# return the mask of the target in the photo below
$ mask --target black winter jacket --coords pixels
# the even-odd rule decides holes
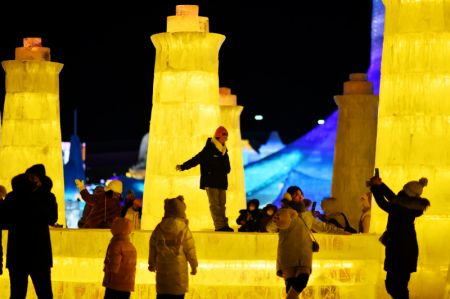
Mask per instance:
[[[200,170],[201,174],[200,181],[200,188],[204,189],[207,187],[226,190],[228,187],[227,175],[230,171],[230,165],[228,151],[223,155],[214,144],[212,138],[208,138],[206,144],[202,150],[195,156],[181,165],[181,170],[187,170],[200,164]]]
[[[422,216],[423,212],[430,204],[427,199],[418,197],[409,197],[402,190],[396,195],[384,184],[371,186],[371,190],[378,205],[378,206],[389,214],[387,225],[387,241],[385,251],[385,258],[384,267],[385,271],[408,272],[406,273],[416,272],[418,256],[418,245],[414,223],[416,217]]]
[[[6,226],[9,231],[7,248],[6,267],[10,269],[39,269],[52,267],[52,253],[49,226],[55,224],[58,219],[56,198],[50,191],[52,187],[52,181],[47,177],[43,178],[42,186],[33,191],[33,188],[24,173],[13,178],[12,183],[12,191],[6,197],[3,208],[6,215]]]

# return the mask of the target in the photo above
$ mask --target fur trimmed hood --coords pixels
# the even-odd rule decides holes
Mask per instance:
[[[430,201],[428,199],[420,197],[412,197],[405,195],[407,194],[402,194],[402,192],[400,192],[400,194],[395,199],[390,202],[393,204],[398,205],[405,208],[413,210],[425,211],[430,205]]]

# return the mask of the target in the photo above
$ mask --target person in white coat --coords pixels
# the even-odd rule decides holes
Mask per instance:
[[[149,267],[149,271],[156,272],[156,285],[157,299],[172,298],[184,298],[185,294],[188,290],[189,279],[188,274],[188,262],[191,268],[191,275],[196,275],[198,264],[196,255],[195,244],[192,234],[188,226],[188,221],[185,213],[186,207],[183,196],[164,200],[164,205],[165,213],[161,222],[157,225],[150,238]]]
[[[311,212],[304,209],[303,201],[303,193],[300,188],[293,186],[287,190],[293,194],[285,194],[285,198],[284,207],[278,210],[265,229],[270,232],[278,232],[279,236],[277,254],[277,275],[284,278],[286,287],[286,299],[296,299],[307,285],[312,269],[312,259],[313,249],[312,230],[319,232],[339,234],[350,234],[342,229],[326,223],[317,220]],[[303,208],[296,209],[293,207],[300,207],[303,206]]]

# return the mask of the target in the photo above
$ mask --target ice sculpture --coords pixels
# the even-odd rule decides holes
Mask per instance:
[[[258,150],[260,154],[260,158],[263,158],[267,156],[280,150],[285,147],[285,145],[282,141],[277,131],[271,131],[268,139],[266,143],[260,146],[259,150]]]
[[[244,180],[244,173],[242,149],[242,143],[240,127],[240,115],[243,109],[243,106],[237,105],[237,100],[236,95],[232,94],[230,89],[222,86],[219,90],[219,96],[221,123],[229,131],[229,138],[227,142],[228,153],[232,170],[228,177],[229,186],[227,192],[227,204],[226,206],[228,215],[232,215],[231,217],[230,225],[234,223],[232,220],[239,215],[239,210],[246,208],[246,202]]]
[[[199,166],[185,172],[177,172],[174,166],[189,159],[200,151],[204,146],[208,137],[212,136],[220,121],[218,70],[218,53],[225,36],[208,32],[207,18],[198,16],[198,6],[180,5],[176,7],[177,15],[167,18],[167,32],[152,35],[151,39],[156,49],[156,54],[153,91],[153,102],[151,116],[144,193],[144,203],[142,221],[142,229],[153,229],[163,216],[163,203],[165,198],[182,194],[187,202],[187,214],[190,221],[191,230],[208,229],[213,228],[206,191],[199,189]]]
[[[450,62],[450,30],[447,25],[450,20],[447,8],[439,1],[422,0],[414,1],[384,1],[386,9],[380,95],[379,113],[375,164],[380,170],[381,178],[397,193],[407,181],[426,177],[430,180],[422,195],[431,200],[431,207],[416,222],[419,244],[419,261],[420,267],[417,274],[413,275],[413,279],[417,279],[413,293],[420,298],[442,298],[450,257],[450,184],[450,153],[448,149],[450,145]],[[386,214],[376,207],[372,211],[371,231],[379,233],[386,227]]]
[[[138,155],[138,160],[136,164],[129,168],[127,175],[128,176],[135,179],[140,180],[144,180],[145,176],[146,164],[147,160],[148,144],[149,135],[147,132],[142,138],[140,143]]]
[[[11,177],[23,172],[33,164],[40,163],[44,164],[48,175],[53,181],[53,192],[57,198],[59,219],[58,223],[65,223],[64,187],[59,102],[59,74],[64,64],[50,62],[50,49],[41,46],[41,38],[24,38],[24,47],[16,47],[15,60],[3,61],[2,65],[6,73],[6,91],[4,107],[2,134],[2,143],[0,147],[0,184],[10,187]]]
[[[331,183],[334,147],[336,135],[337,117],[337,110],[325,120],[325,124],[315,128],[297,140],[288,145],[281,150],[255,162],[249,164],[245,166],[245,178],[246,194],[247,198],[258,198],[262,206],[273,202],[278,204],[282,195],[290,185],[300,185],[304,190],[306,197],[315,201],[319,201],[331,194]]]
[[[335,100],[338,107],[338,125],[337,129],[334,156],[332,188],[332,196],[336,198],[339,205],[340,210],[346,214],[352,226],[357,228],[359,220],[361,216],[361,205],[360,198],[362,194],[368,192],[365,181],[373,175],[374,168],[377,121],[378,96],[373,95],[373,87],[371,83],[367,81],[366,74],[355,73],[350,75],[350,81],[345,82],[343,95],[335,96]]]

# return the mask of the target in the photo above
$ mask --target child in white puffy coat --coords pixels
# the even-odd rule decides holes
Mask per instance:
[[[164,205],[165,213],[161,222],[157,225],[150,238],[149,269],[152,273],[156,271],[156,285],[157,299],[170,298],[183,298],[188,289],[189,280],[188,273],[188,263],[190,264],[191,270],[191,276],[196,274],[198,265],[195,248],[195,243],[191,232],[188,226],[188,221],[185,213],[186,207],[183,196],[178,197],[165,200]]]

